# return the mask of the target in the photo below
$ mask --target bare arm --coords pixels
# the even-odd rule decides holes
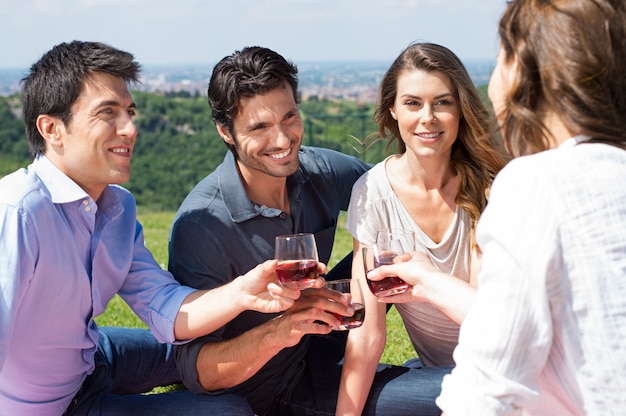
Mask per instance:
[[[281,345],[280,340],[275,337],[277,322],[274,319],[256,327],[235,338],[229,340],[206,343],[199,352],[196,364],[198,379],[203,388],[210,391],[233,387],[249,379],[287,344]]]
[[[360,415],[365,405],[376,371],[378,364],[386,343],[386,309],[384,304],[379,303],[368,287],[365,278],[362,259],[362,243],[354,239],[354,245],[352,277],[361,281],[365,304],[365,320],[361,327],[350,331],[346,348],[336,411],[336,415]]]
[[[235,386],[250,378],[281,350],[296,345],[305,334],[326,334],[339,325],[339,321],[331,312],[349,315],[355,311],[348,308],[346,299],[339,298],[340,294],[331,292],[325,289],[310,289],[302,292],[302,296],[284,314],[254,328],[230,340],[211,342],[203,346],[199,353],[196,364],[200,383],[204,389],[211,391]],[[320,320],[325,323],[315,323]]]
[[[209,290],[200,290],[190,293],[182,304],[175,321],[175,337],[179,340],[195,338],[212,332],[221,327],[245,310],[251,310],[268,313],[279,312],[291,307],[300,296],[300,291],[288,289],[279,284],[275,276],[276,260],[269,260],[257,266],[249,272],[222,286]],[[321,287],[324,283],[321,277],[316,283],[316,287]],[[320,264],[320,273],[325,272],[327,266]]]

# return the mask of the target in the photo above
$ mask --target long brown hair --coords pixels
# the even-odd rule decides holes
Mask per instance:
[[[374,118],[380,128],[376,140],[389,136],[388,147],[397,141],[399,152],[404,153],[407,147],[401,138],[397,122],[391,115],[388,109],[393,106],[397,93],[397,79],[402,72],[409,70],[422,70],[428,72],[440,72],[446,74],[456,88],[461,111],[458,136],[452,148],[451,165],[459,180],[459,188],[454,202],[467,212],[470,218],[472,234],[480,216],[487,204],[487,192],[491,185],[495,176],[506,163],[504,153],[499,143],[495,140],[490,127],[489,114],[480,97],[477,90],[461,60],[450,50],[442,46],[429,43],[415,43],[408,46],[395,60],[386,73],[380,85],[377,109]]]
[[[593,141],[619,145],[625,140],[626,124],[626,4],[623,0],[515,0],[510,2],[500,21],[499,30],[505,63],[517,58],[516,84],[509,90],[503,112],[500,116],[503,135],[506,147],[515,156],[535,153],[550,148],[550,134],[542,120],[548,109],[558,115],[571,134],[591,136]]]

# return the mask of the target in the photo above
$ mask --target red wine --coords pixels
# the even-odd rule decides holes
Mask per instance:
[[[383,296],[388,296],[405,292],[408,288],[408,284],[398,277],[396,276],[390,276],[378,281],[374,281],[367,279],[368,286],[373,294],[378,297]]]
[[[352,316],[344,316],[339,314],[333,313],[341,322],[339,329],[343,330],[347,330],[360,327],[362,325],[365,315],[365,309],[363,304],[357,303],[352,303],[351,306],[356,310]]]
[[[408,288],[408,284],[398,277],[396,276],[388,276],[383,279],[378,281],[373,281],[369,279],[366,279],[371,292],[376,296],[388,296],[405,292]],[[378,266],[393,264],[397,255],[394,253],[385,253],[375,258],[374,264],[376,268]]]
[[[308,259],[306,260],[297,260],[280,262],[277,267],[276,271],[279,281],[286,287],[293,289],[304,289],[312,286],[318,276],[317,269],[318,262],[315,260]]]

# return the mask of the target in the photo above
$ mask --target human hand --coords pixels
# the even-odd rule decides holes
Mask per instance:
[[[427,301],[426,292],[428,283],[430,282],[429,277],[434,273],[439,273],[425,253],[421,252],[414,252],[410,261],[399,262],[389,265],[382,265],[372,270],[367,274],[367,278],[374,281],[378,281],[383,279],[388,276],[397,276],[410,286],[404,293],[388,296],[382,296],[378,297],[378,301],[384,303],[404,303],[414,301]]]
[[[288,289],[279,283],[276,276],[276,272],[277,260],[269,260],[258,265],[247,273],[235,280],[241,282],[242,302],[242,306],[246,309],[267,313],[274,313],[283,311],[293,306],[295,302],[301,295],[301,291],[297,289]],[[324,284],[324,279],[319,277],[315,282],[313,287],[322,287]],[[326,266],[322,263],[318,263],[318,273],[322,274],[326,272]]]
[[[327,334],[334,329],[338,329],[342,322],[336,316],[353,316],[354,308],[350,305],[348,296],[324,287],[303,290],[299,299],[295,301],[292,307],[286,310],[284,314],[277,318],[277,336],[281,338],[283,344],[287,347],[296,345],[305,334]]]

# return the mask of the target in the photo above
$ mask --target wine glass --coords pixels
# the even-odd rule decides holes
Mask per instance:
[[[377,232],[376,243],[387,243],[394,240],[399,240],[399,243],[392,243],[401,245],[401,249],[403,253],[409,253],[415,250],[416,242],[416,236],[414,232],[410,230],[406,229],[398,228],[391,228],[387,229],[382,229]]]
[[[415,235],[411,230],[395,229],[386,229],[378,232],[377,238],[377,242],[371,246],[363,248],[363,255],[364,269],[366,274],[373,269],[383,265],[391,264],[410,259],[410,255],[415,249]],[[405,292],[408,288],[408,284],[396,276],[388,276],[383,279],[378,281],[374,281],[366,279],[371,292],[376,296],[389,296]]]
[[[363,296],[359,279],[351,279],[347,278],[325,282],[325,286],[330,289],[348,295],[350,300],[350,304],[354,309],[355,313],[351,316],[344,316],[339,314],[333,313],[341,322],[338,330],[347,330],[360,327],[363,323],[365,315],[365,309],[363,301]]]
[[[314,235],[310,233],[298,233],[300,234],[284,235],[275,237],[275,257],[278,261],[278,265],[276,271],[279,281],[286,287],[292,289],[303,289],[312,287],[318,276],[317,268],[318,266],[318,254]]]

